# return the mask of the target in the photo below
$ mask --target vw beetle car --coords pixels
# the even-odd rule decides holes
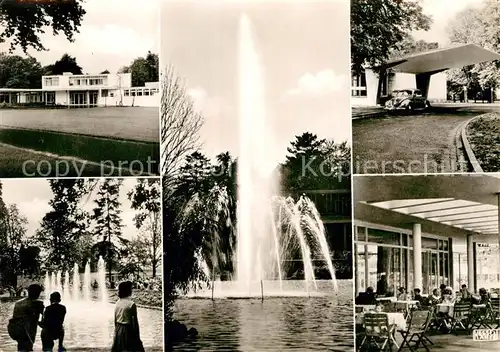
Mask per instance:
[[[384,109],[391,111],[402,110],[409,111],[420,110],[424,110],[430,107],[429,101],[424,97],[419,89],[403,89],[401,90],[394,90],[391,95],[391,97],[385,104]]]

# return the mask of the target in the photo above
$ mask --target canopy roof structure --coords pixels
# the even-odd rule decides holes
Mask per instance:
[[[500,177],[496,174],[482,175],[396,176],[382,176],[354,177],[354,214],[355,220],[359,220],[410,229],[413,223],[421,223],[423,231],[439,234],[447,234],[461,237],[470,234],[474,234],[486,242],[497,242],[499,230],[499,209],[498,205],[500,189]]]
[[[500,60],[500,55],[492,51],[483,48],[475,44],[459,44],[450,47],[432,50],[389,61],[384,67],[391,68],[397,71],[401,72],[417,74],[438,72],[453,68],[460,68],[469,65],[496,60]]]

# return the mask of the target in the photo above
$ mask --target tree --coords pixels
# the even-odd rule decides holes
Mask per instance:
[[[403,40],[413,31],[418,30],[430,30],[431,18],[423,13],[421,1],[409,0],[351,0],[351,12],[350,16],[351,24],[351,69],[358,74],[362,71],[365,64],[372,66],[382,65],[389,59],[391,51],[401,48]]]
[[[296,196],[297,192],[310,190],[333,189],[346,186],[349,182],[351,154],[350,148],[346,141],[337,143],[332,140],[320,139],[314,134],[307,132],[295,137],[289,148],[285,163],[281,166],[283,187],[286,192]]]
[[[54,75],[61,75],[66,72],[69,72],[75,74],[82,74],[82,68],[77,64],[76,59],[75,57],[72,57],[68,54],[64,54],[59,60],[55,62],[53,66],[49,66],[52,70],[51,74]]]
[[[158,55],[148,51],[146,57],[141,57],[134,59],[130,65],[121,68],[119,72],[122,73],[131,73],[132,86],[136,87],[140,86],[144,86],[146,82],[157,82],[159,78],[159,60]]]
[[[25,5],[22,1],[2,1],[0,8],[0,26],[3,30],[0,34],[0,44],[10,40],[10,52],[19,47],[26,53],[30,47],[36,50],[46,50],[41,41],[40,35],[44,33],[47,27],[51,28],[54,35],[58,35],[61,31],[71,43],[74,41],[74,34],[79,32],[82,19],[86,12],[83,7],[84,0],[64,1],[57,1],[57,3],[49,4],[42,2],[31,2]]]
[[[121,203],[119,199],[120,189],[124,179],[108,179],[101,182],[95,201],[96,206],[93,210],[92,220],[94,220],[94,235],[102,240],[94,246],[106,261],[110,283],[112,278],[112,270],[115,263],[118,258],[121,248],[125,241],[122,235],[122,229],[123,227],[121,215]]]
[[[136,281],[144,272],[144,268],[145,268],[151,265],[150,258],[150,253],[151,247],[147,240],[143,240],[145,239],[139,235],[139,236],[131,240],[128,244],[121,262],[120,267],[120,274],[124,276],[132,276]]]
[[[41,65],[34,57],[23,57],[15,55],[11,55],[4,53],[0,53],[0,87],[9,88],[41,88],[41,78],[43,74],[43,70]]]
[[[0,182],[0,246],[3,246],[6,241],[6,230],[7,222],[8,210],[3,199],[3,188],[2,190],[3,185],[1,181]]]
[[[185,160],[186,156],[198,150],[200,146],[199,139],[199,133],[203,123],[203,116],[195,110],[192,99],[187,95],[185,85],[180,78],[175,72],[173,66],[167,66],[162,74],[161,79],[162,92],[160,109],[161,117],[161,148],[162,172],[165,186],[164,191],[168,194],[173,187],[172,182],[177,176],[181,166]]]
[[[500,19],[500,3],[495,0],[484,0],[481,7],[469,7],[460,12],[456,16],[448,25],[448,34],[450,42],[464,44],[472,43],[496,52],[500,52],[500,43],[498,39],[500,35],[500,29],[498,26]],[[500,78],[500,60],[493,61],[467,66],[461,69],[450,70],[448,74],[448,79],[452,87],[466,87],[467,91],[472,91],[474,98],[477,92],[488,88],[491,90],[491,94],[498,85]]]
[[[79,203],[84,193],[84,179],[53,179],[48,180],[54,197],[48,202],[52,209],[43,217],[40,228],[36,233],[35,242],[42,250],[42,258],[45,265],[45,269],[53,272],[57,270],[63,271],[72,269],[75,263],[80,263],[82,259],[80,253],[78,246],[82,232],[86,231],[85,213],[81,208]]]
[[[106,70],[103,71],[99,74],[110,74],[110,71],[106,69]]]
[[[23,243],[25,239],[26,233],[27,218],[19,212],[17,205],[12,204],[7,207],[6,228],[6,242],[1,255],[0,259],[3,277],[8,277],[6,283],[13,286],[17,286],[17,277],[21,272],[21,266],[20,255],[23,248],[24,248]]]
[[[410,55],[419,53],[431,50],[438,49],[440,44],[436,42],[428,42],[424,40],[416,40],[412,35],[407,35],[402,41],[399,47],[393,49],[390,54],[390,59],[392,60],[404,57]]]
[[[132,208],[138,212],[134,217],[135,225],[141,234],[140,238],[136,244],[140,248],[143,244],[147,249],[147,265],[151,267],[152,271],[152,277],[155,278],[157,269],[160,263],[162,250],[161,217],[161,186],[158,179],[137,179],[137,183],[134,189],[128,193],[128,197],[132,204]]]

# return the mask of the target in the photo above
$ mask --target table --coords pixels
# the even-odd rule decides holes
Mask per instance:
[[[363,309],[364,312],[371,311],[371,310],[375,310],[376,306],[377,305],[357,305],[354,307],[358,308],[358,307]]]
[[[397,300],[397,298],[395,297],[377,297],[376,300],[381,302],[384,301],[396,302]]]
[[[387,315],[388,317],[388,321],[389,325],[394,325],[399,329],[406,329],[406,319],[403,313],[397,312],[380,312]],[[367,314],[371,314],[371,312],[367,312],[365,313],[360,313],[356,315],[356,324],[359,325],[363,325],[364,323],[364,315]]]
[[[403,305],[405,307],[404,309],[408,310],[409,306],[410,307],[416,306],[419,302],[415,300],[408,300],[406,301],[396,301],[395,303],[396,307]]]

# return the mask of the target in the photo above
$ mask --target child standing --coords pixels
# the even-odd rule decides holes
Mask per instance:
[[[66,313],[66,307],[60,303],[61,301],[61,296],[59,292],[53,292],[50,296],[50,305],[46,307],[41,324],[42,329],[41,336],[42,344],[44,352],[52,352],[54,345],[54,340],[58,340],[58,352],[65,351],[63,346],[64,334],[64,329],[63,325]]]

